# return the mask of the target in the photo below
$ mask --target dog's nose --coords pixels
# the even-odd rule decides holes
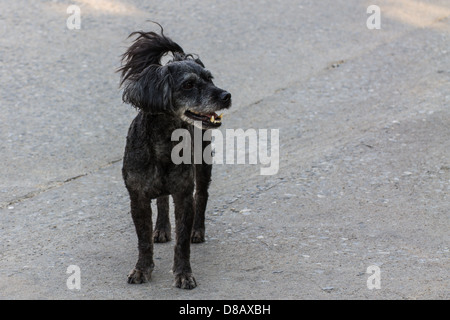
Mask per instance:
[[[231,94],[229,92],[225,91],[223,91],[220,96],[220,99],[225,102],[229,101],[231,98]]]

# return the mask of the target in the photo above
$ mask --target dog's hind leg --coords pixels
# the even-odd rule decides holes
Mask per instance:
[[[151,274],[154,268],[153,255],[152,226],[152,221],[151,198],[138,192],[130,192],[131,208],[131,213],[137,234],[138,240],[138,247],[139,253],[138,260],[135,267],[128,276],[128,283],[133,284],[138,284],[148,282],[151,278]]]
[[[158,198],[157,199],[157,209],[158,213],[154,232],[153,237],[155,243],[163,243],[167,242],[171,240],[171,227],[169,217],[169,196],[163,196]]]
[[[176,229],[176,243],[174,251],[174,258],[173,273],[175,276],[175,281],[174,285],[179,288],[188,289],[192,289],[196,287],[196,282],[192,274],[190,263],[190,237],[193,223],[194,211],[193,197],[191,188],[190,192],[185,191],[185,192],[174,194],[173,196],[175,207]]]
[[[208,190],[211,180],[212,165],[204,163],[196,165],[196,181],[195,204],[195,214],[193,228],[191,238],[191,243],[201,243],[205,241],[205,214],[208,198]]]

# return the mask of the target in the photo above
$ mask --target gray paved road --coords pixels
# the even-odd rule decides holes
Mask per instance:
[[[37,1],[16,0],[0,4],[0,298],[77,299],[405,299],[449,299],[448,256],[449,252],[450,112],[450,7],[447,1],[376,1],[381,9],[381,30],[369,30],[366,26],[368,1],[233,1],[209,3],[200,1],[115,1],[111,0]],[[232,92],[234,105],[224,120],[225,128],[280,129],[280,171],[274,176],[261,176],[258,165],[216,165],[208,208],[206,243],[192,246],[192,264],[199,286],[191,292],[174,289],[170,272],[174,242],[155,246],[156,266],[151,284],[129,286],[125,279],[137,256],[136,239],[128,207],[128,197],[119,172],[127,128],[137,112],[122,102],[115,70],[127,45],[126,36],[134,30],[154,28],[148,19],[162,23],[167,33],[188,52],[198,53],[216,78],[216,83]],[[68,30],[66,9],[71,3],[81,7],[81,30]],[[66,285],[68,265],[80,266],[82,290],[69,290]],[[376,265],[381,269],[381,289],[368,290],[366,268]]]

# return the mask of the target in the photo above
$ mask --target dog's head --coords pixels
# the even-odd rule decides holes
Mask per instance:
[[[212,80],[212,74],[205,67],[201,60],[190,54],[185,54],[182,48],[170,39],[163,35],[162,30],[160,35],[153,32],[133,32],[130,36],[139,35],[122,57],[122,66],[119,70],[121,74],[121,85],[124,85],[123,101],[132,105],[146,113],[165,113],[173,115],[192,125],[200,125],[204,129],[221,127],[222,114],[218,115],[222,109],[228,109],[231,105],[231,94],[226,91],[215,86]],[[171,52],[174,58],[164,65],[161,64],[161,58]]]

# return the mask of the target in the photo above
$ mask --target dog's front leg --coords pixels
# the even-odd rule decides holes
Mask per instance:
[[[176,243],[174,251],[174,258],[173,273],[175,276],[175,281],[174,285],[179,288],[188,289],[192,289],[196,287],[196,281],[192,274],[190,263],[190,240],[194,214],[194,208],[192,190],[190,192],[186,192],[175,194],[173,196],[175,208],[176,230]]]
[[[195,214],[193,228],[191,238],[191,243],[201,243],[205,241],[205,213],[208,200],[208,190],[211,180],[212,165],[210,164],[203,163],[195,165],[196,177],[195,205]]]
[[[128,276],[128,283],[133,284],[139,284],[147,282],[151,279],[151,274],[154,268],[153,255],[152,226],[152,220],[151,199],[145,195],[134,192],[130,192],[131,208],[131,213],[135,227],[138,239],[138,244],[139,256],[135,267]]]

